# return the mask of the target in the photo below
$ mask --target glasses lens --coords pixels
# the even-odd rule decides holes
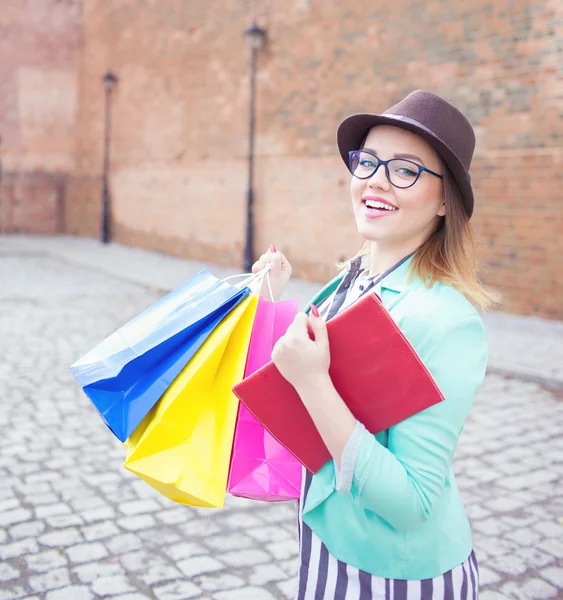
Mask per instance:
[[[394,159],[388,162],[389,174],[391,183],[397,187],[409,187],[416,181],[419,175],[419,169],[416,164],[410,161],[401,159]]]
[[[356,151],[350,155],[350,170],[355,177],[364,178],[368,178],[375,172],[377,165],[377,159],[372,155],[366,152]]]

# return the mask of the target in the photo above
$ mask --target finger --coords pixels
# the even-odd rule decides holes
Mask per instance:
[[[268,259],[271,266],[271,271],[276,272],[276,273],[280,271],[281,271],[282,260],[281,255],[277,252],[274,253],[270,252],[268,254]]]
[[[309,338],[308,328],[309,326],[309,319],[305,313],[299,312],[295,317],[293,322],[288,329],[288,333],[291,337],[296,338]]]
[[[322,317],[316,316],[310,316],[309,319],[309,323],[314,336],[315,341],[317,345],[322,348],[325,348],[329,346],[329,340],[327,327],[326,323]]]
[[[263,269],[263,263],[259,260],[254,263],[251,270],[253,274],[255,274],[259,272]]]

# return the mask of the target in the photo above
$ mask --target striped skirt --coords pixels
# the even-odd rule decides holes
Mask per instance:
[[[300,560],[298,590],[295,600],[477,600],[479,581],[477,560],[473,551],[465,562],[444,574],[432,579],[420,580],[396,580],[377,577],[339,561],[332,556],[321,541],[305,523],[301,522]]]
[[[302,509],[311,481],[311,475],[304,470],[304,474],[301,493],[302,500],[299,504],[298,516],[300,553],[299,558],[299,567],[298,590],[295,600],[478,600],[479,579],[478,566],[475,554],[471,553],[467,560],[453,569],[433,579],[419,580],[400,580],[378,577],[341,562],[331,555],[323,543],[302,519]]]

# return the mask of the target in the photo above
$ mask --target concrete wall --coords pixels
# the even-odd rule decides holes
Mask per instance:
[[[2,178],[0,185],[0,232],[19,232],[53,233],[64,230],[64,204],[66,181],[74,166],[77,102],[77,74],[80,63],[81,19],[81,2],[49,0],[3,0],[0,15],[0,135],[2,139],[0,154]]]
[[[458,2],[400,0],[390,3],[297,0],[254,2],[239,0],[113,0],[84,0],[78,88],[73,96],[71,59],[59,86],[65,99],[48,109],[48,121],[57,120],[70,135],[56,138],[60,148],[69,149],[74,130],[75,154],[55,153],[73,173],[66,183],[65,226],[69,233],[98,236],[101,189],[104,96],[100,77],[110,68],[121,79],[113,97],[111,182],[114,239],[175,254],[239,265],[244,245],[247,162],[249,52],[242,34],[255,14],[270,36],[268,46],[260,55],[257,80],[256,245],[260,251],[272,242],[289,256],[297,275],[322,280],[333,275],[333,263],[360,247],[349,205],[348,174],[335,149],[335,129],[342,118],[354,112],[383,110],[414,89],[425,88],[441,94],[466,113],[476,129],[477,145],[472,171],[477,201],[473,223],[480,239],[487,281],[505,291],[506,310],[563,319],[563,15],[561,0],[531,3],[527,0]],[[37,1],[31,4],[57,5],[71,23],[78,5]]]

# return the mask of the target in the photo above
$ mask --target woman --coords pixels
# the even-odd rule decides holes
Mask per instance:
[[[352,173],[350,190],[356,226],[367,244],[339,276],[316,297],[310,307],[311,317],[301,313],[276,346],[272,358],[282,375],[296,388],[333,458],[315,476],[306,475],[300,505],[300,567],[297,599],[456,599],[477,598],[479,575],[468,522],[451,467],[456,445],[487,365],[486,333],[477,309],[494,305],[495,296],[480,284],[473,256],[473,235],[469,224],[474,200],[468,172],[476,140],[471,126],[463,114],[439,96],[419,89],[381,115],[362,114],[349,117],[339,126],[337,137],[340,154]],[[332,384],[329,374],[330,354],[325,322],[370,291],[375,291],[432,374],[446,400],[374,436],[352,416]],[[252,267],[255,272],[270,264],[272,283],[279,298],[292,272],[287,259],[273,247]]]

